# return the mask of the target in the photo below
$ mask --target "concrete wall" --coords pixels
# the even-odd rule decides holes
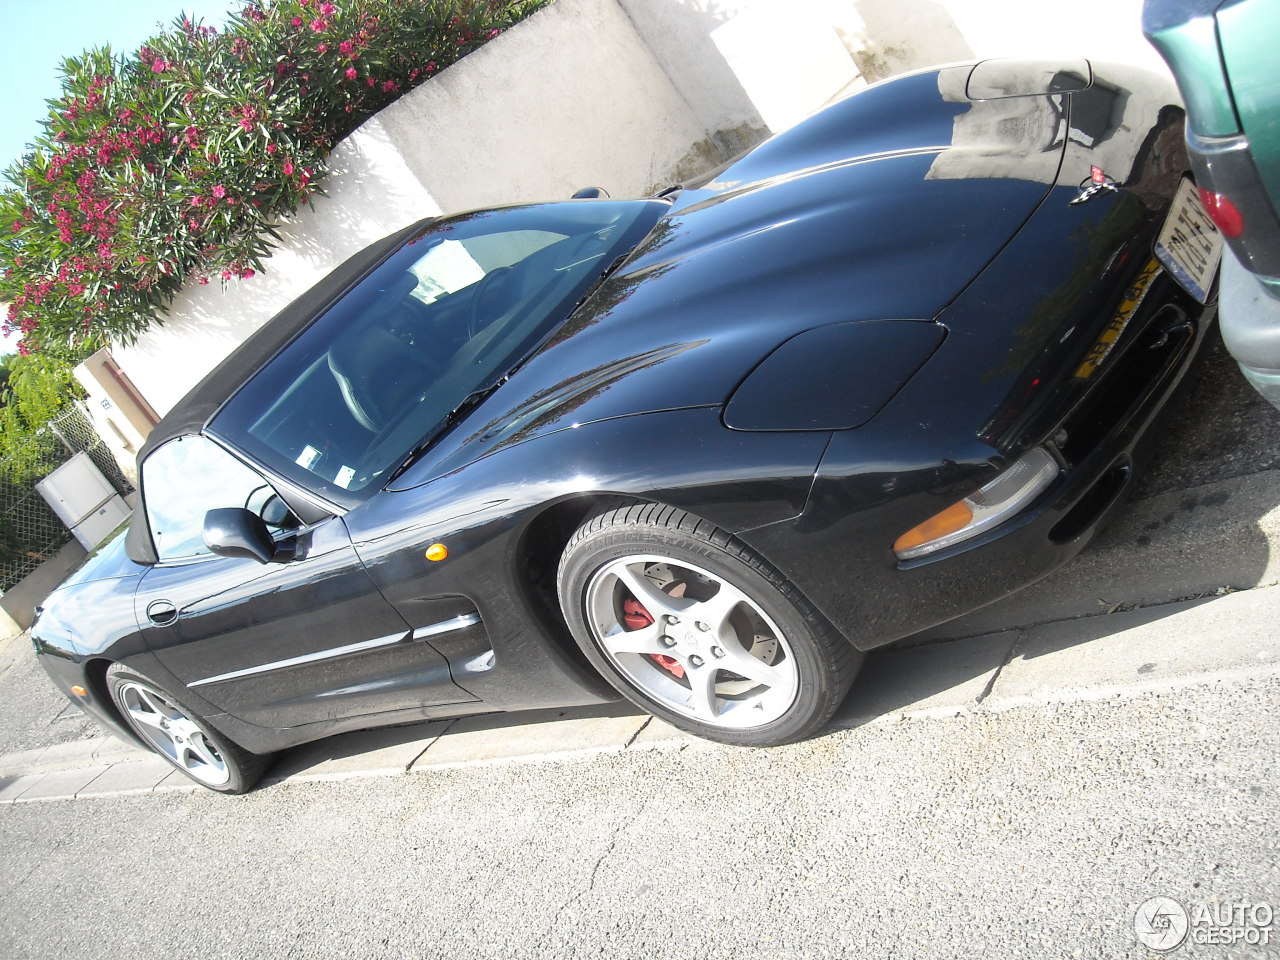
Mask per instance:
[[[42,602],[86,555],[85,549],[73,539],[21,581],[0,596],[0,632],[13,635],[29,628],[34,617],[34,608]]]
[[[1136,64],[1164,72],[1163,62],[1140,32],[1142,0],[1111,0],[1104,4],[1064,4],[1047,0],[851,0],[865,26],[866,55],[859,58],[864,74],[873,80],[936,63],[994,57],[1085,57]]]
[[[175,300],[163,324],[113,352],[121,367],[158,413],[163,413],[242,339],[353,251],[420,217],[497,203],[559,199],[584,186],[601,186],[617,197],[642,195],[705,170],[805,116],[842,88],[941,62],[996,56],[1082,55],[1163,67],[1139,31],[1141,0],[1114,0],[1099,12],[1038,0],[558,0],[374,117],[334,150],[326,197],[282,228],[284,242],[260,275],[226,289],[189,284]]]
[[[636,31],[726,158],[752,145],[766,132],[776,132],[795,123],[856,76],[850,69],[851,55],[862,47],[864,29],[853,4],[844,0],[618,0]]]

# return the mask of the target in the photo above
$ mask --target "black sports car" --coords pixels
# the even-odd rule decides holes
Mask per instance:
[[[349,729],[471,713],[593,703],[621,694],[676,726],[725,742],[767,746],[813,734],[846,695],[863,653],[1007,595],[1078,552],[1125,492],[1140,458],[1140,441],[1202,341],[1212,277],[1199,248],[1217,241],[1189,183],[1180,109],[1161,80],[1088,63],[985,62],[904,76],[837,102],[698,183],[637,201],[586,199],[494,209],[420,222],[358,254],[277,316],[194,388],[154,431],[139,458],[141,501],[128,533],[102,548],[45,603],[32,637],[53,682],[103,723],[152,747],[197,781],[228,793],[250,788],[273,751]]]

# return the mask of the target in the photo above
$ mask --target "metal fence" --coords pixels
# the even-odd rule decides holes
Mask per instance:
[[[84,451],[121,496],[131,493],[134,489],[112,452],[99,436],[93,424],[86,414],[76,406],[72,406],[49,422],[47,427],[61,442],[69,457],[72,453]]]
[[[36,483],[78,451],[85,452],[121,496],[130,492],[133,488],[83,412],[73,406],[64,411],[28,440],[27,446],[11,459],[0,459],[0,592],[8,590],[52,556],[71,539],[71,534],[36,489]]]

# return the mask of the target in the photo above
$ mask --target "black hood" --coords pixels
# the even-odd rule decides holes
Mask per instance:
[[[749,370],[778,345],[805,329],[846,321],[896,319],[931,321],[953,300],[1010,240],[1053,186],[1062,154],[1063,98],[1023,96],[982,103],[963,97],[969,68],[924,74],[861,93],[772,139],[696,188],[685,189],[627,261],[461,429],[444,438],[422,465],[425,470],[458,465],[502,445],[577,423],[668,409],[723,404]],[[414,469],[396,487],[422,481]]]

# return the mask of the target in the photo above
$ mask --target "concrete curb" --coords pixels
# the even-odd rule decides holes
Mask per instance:
[[[1280,675],[1280,586],[1262,588],[1066,620],[957,640],[883,652],[870,656],[848,701],[831,723],[831,731],[908,720],[934,720],[971,712],[1036,708],[1055,703],[1117,697]],[[535,714],[489,715],[346,734],[284,752],[264,783],[273,784],[429,773],[440,770],[513,763],[564,762],[637,750],[732,749],[697,739],[619,703],[589,710],[543,711]],[[158,757],[108,736],[0,757],[0,804],[108,797],[200,789]]]

